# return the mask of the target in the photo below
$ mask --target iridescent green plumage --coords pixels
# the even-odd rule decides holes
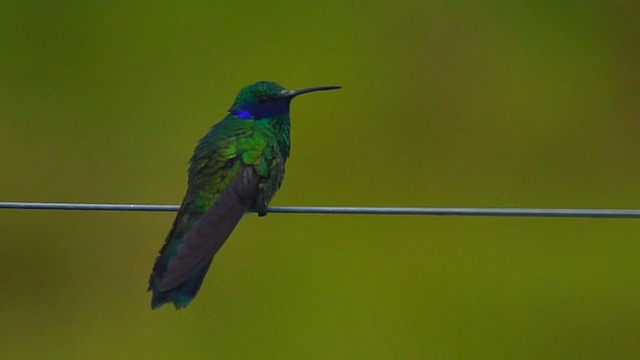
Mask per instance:
[[[290,128],[289,107],[291,99],[297,95],[313,91],[338,89],[334,86],[311,88],[294,91],[286,90],[276,83],[263,81],[243,88],[239,93],[227,116],[213,127],[199,142],[190,161],[187,191],[172,227],[155,262],[149,282],[149,289],[153,294],[151,306],[156,308],[167,302],[172,302],[176,308],[186,307],[198,291],[214,256],[223,244],[245,212],[253,210],[265,216],[268,203],[282,183],[287,159],[290,151]]]

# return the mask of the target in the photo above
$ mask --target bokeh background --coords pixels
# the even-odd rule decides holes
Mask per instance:
[[[582,208],[640,208],[640,45],[640,2],[541,1],[536,4],[492,1],[318,2],[34,2],[2,1],[0,9],[0,200],[177,204],[185,189],[187,161],[197,140],[224,115],[239,88],[259,80],[274,80],[289,88],[339,84],[344,90],[304,96],[293,102],[292,152],[285,182],[272,205],[535,207]],[[0,210],[0,358],[94,359],[253,358],[618,359],[640,357],[640,221],[622,220],[292,215],[246,216],[217,257],[198,297],[185,311],[166,306],[151,312],[146,287],[150,268],[175,215],[171,214]]]

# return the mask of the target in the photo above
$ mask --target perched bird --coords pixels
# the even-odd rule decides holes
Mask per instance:
[[[155,261],[149,281],[148,290],[152,291],[151,308],[155,309],[170,301],[178,309],[186,307],[197,293],[215,255],[233,230],[246,211],[257,211],[260,217],[265,215],[268,203],[283,181],[286,161],[290,152],[290,104],[292,99],[298,95],[316,91],[339,89],[339,86],[323,86],[290,91],[273,82],[261,81],[241,89],[226,117],[212,127],[198,143],[190,160],[187,190],[171,229]]]

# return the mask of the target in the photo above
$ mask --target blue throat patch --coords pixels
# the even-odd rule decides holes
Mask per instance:
[[[247,120],[253,119],[253,117],[251,113],[247,110],[239,109],[235,110],[232,110],[231,113],[236,116],[237,116],[238,119]]]

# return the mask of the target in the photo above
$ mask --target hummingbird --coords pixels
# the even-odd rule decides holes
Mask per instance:
[[[290,153],[290,104],[293,97],[312,92],[339,89],[339,86],[325,86],[288,90],[273,82],[261,81],[240,89],[226,117],[211,127],[198,143],[190,160],[186,193],[170,230],[152,268],[148,289],[152,293],[151,308],[155,309],[171,301],[177,310],[186,307],[197,294],[214,257],[245,213],[251,211],[263,216],[267,215],[267,205],[283,182],[286,161]]]

